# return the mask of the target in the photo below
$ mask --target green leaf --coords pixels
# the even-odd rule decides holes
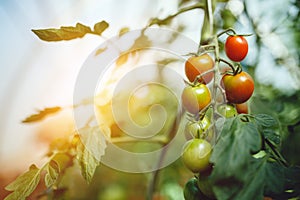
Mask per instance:
[[[91,154],[89,150],[88,151],[82,143],[79,143],[77,149],[77,159],[78,159],[81,170],[81,173],[85,180],[89,183],[90,183],[92,179],[96,169],[98,167],[99,163],[99,161]]]
[[[270,141],[275,145],[273,146],[278,146],[281,142],[281,137],[279,133],[278,132],[277,127],[278,123],[277,122],[272,116],[265,114],[256,114],[258,115],[254,115],[254,120],[256,123],[256,125],[262,134],[264,138],[269,140]]]
[[[300,197],[300,167],[298,166],[291,166],[293,167],[285,168],[284,169],[285,183],[285,188],[286,190],[290,190],[292,191],[290,194],[286,191],[284,192],[288,193],[289,197]]]
[[[266,180],[264,188],[265,194],[268,196],[272,196],[275,194],[279,194],[284,192],[284,183],[285,179],[284,174],[284,169],[282,166],[275,162],[267,162],[266,167]]]
[[[264,127],[272,127],[276,125],[277,123],[275,119],[271,116],[266,114],[258,114],[256,115],[255,116],[255,120],[258,125]]]
[[[227,119],[222,130],[219,140],[214,148],[214,151],[210,160],[215,163],[223,162],[222,166],[223,165],[229,165],[223,168],[224,171],[228,167],[234,169],[238,168],[236,167],[241,167],[242,172],[243,170],[241,164],[247,165],[249,161],[249,158],[252,158],[252,153],[259,151],[261,146],[261,140],[260,135],[256,127],[250,122],[242,122],[239,117],[234,117],[236,118]],[[224,161],[229,160],[230,162]],[[228,172],[223,171],[227,174]]]
[[[78,130],[80,138],[80,140],[87,150],[99,161],[101,160],[102,155],[104,155],[106,146],[106,140],[104,135],[100,130],[99,126],[91,127],[88,126]]]
[[[83,176],[88,183],[90,183],[94,174],[96,169],[100,163],[101,156],[104,155],[104,151],[106,147],[106,145],[105,136],[101,132],[98,126],[94,127],[86,127],[79,130],[79,133],[80,139],[77,144],[77,158],[79,162],[81,168],[81,172]]]
[[[34,114],[28,117],[21,122],[23,123],[28,123],[40,121],[47,117],[48,115],[53,114],[60,111],[61,109],[61,107],[48,107],[50,108],[46,108],[43,110],[38,111],[38,113],[36,114]]]
[[[47,188],[50,188],[57,180],[59,176],[60,171],[59,166],[57,162],[53,160],[49,160],[51,161],[47,164],[47,169],[46,167],[47,172],[45,176],[45,184]]]
[[[25,200],[35,189],[39,183],[40,179],[40,173],[41,173],[40,169],[35,166],[36,165],[31,165],[28,171],[21,175],[15,180],[4,188],[9,191],[14,191],[6,197],[5,200],[17,200],[15,199],[21,200]]]
[[[222,27],[224,30],[229,28],[233,27],[237,20],[237,19],[232,13],[229,9],[224,9],[222,10],[221,11],[221,16],[223,20],[223,25]]]
[[[275,199],[291,199],[296,197],[300,198],[300,168],[299,166],[287,167],[283,167],[283,166],[273,162],[268,162],[267,165],[266,184],[264,189],[265,191],[265,195],[271,197]]]
[[[225,123],[219,138],[215,146],[211,158],[211,162],[214,163],[214,168],[211,176],[214,184],[213,189],[218,199],[256,199],[263,194],[262,187],[264,179],[264,159],[255,159],[252,154],[259,151],[261,147],[261,139],[259,131],[252,121],[245,122],[238,116],[233,118],[227,119]],[[257,195],[254,198],[253,195]]]
[[[278,133],[271,129],[264,129],[263,131],[262,129],[262,133],[264,137],[265,138],[272,142],[275,146],[278,146],[281,142],[281,138],[279,134]]]
[[[102,21],[97,23],[94,25],[94,33],[99,34],[97,35],[101,35],[103,32],[104,31],[109,27],[109,25],[106,21]]]

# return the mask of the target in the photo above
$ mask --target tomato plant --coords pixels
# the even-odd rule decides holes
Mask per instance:
[[[214,65],[214,62],[212,58],[206,53],[198,56],[193,56],[189,57],[187,61],[185,63],[185,74],[190,82],[194,82],[196,79],[197,77],[198,81],[198,82],[207,84],[208,83],[212,80],[213,76],[213,72],[208,72],[208,71],[213,69]],[[202,77],[201,74],[203,74],[203,75]],[[207,72],[204,74],[203,73]]]
[[[191,49],[182,56],[189,56],[188,60],[169,58],[154,61],[160,66],[180,66],[182,80],[187,79],[180,97],[183,109],[176,107],[170,100],[174,93],[167,95],[161,90],[153,89],[154,93],[149,94],[149,88],[127,101],[123,99],[119,102],[127,102],[135,123],[146,127],[151,121],[161,118],[152,118],[151,114],[162,111],[153,106],[150,115],[146,112],[152,106],[158,104],[167,108],[165,113],[175,113],[179,116],[169,115],[163,130],[149,139],[139,139],[125,135],[114,119],[111,108],[113,96],[103,105],[99,106],[107,116],[101,118],[101,125],[107,125],[107,135],[100,134],[98,125],[93,126],[93,115],[81,130],[88,135],[86,139],[93,146],[89,150],[76,133],[77,129],[72,131],[70,138],[52,142],[47,155],[48,161],[42,166],[31,165],[27,171],[6,187],[11,193],[4,200],[25,199],[35,191],[40,182],[48,189],[39,196],[51,199],[75,199],[68,195],[74,191],[81,193],[80,183],[77,189],[69,182],[74,182],[73,169],[79,166],[83,177],[90,186],[85,192],[97,191],[84,199],[104,199],[108,198],[143,199],[135,193],[141,190],[142,195],[146,194],[146,199],[164,198],[171,199],[180,198],[179,191],[186,200],[200,199],[209,200],[243,199],[247,200],[268,198],[277,199],[300,198],[300,173],[298,153],[294,152],[298,139],[300,111],[299,106],[294,104],[300,100],[299,94],[279,96],[277,90],[271,90],[256,81],[257,95],[252,97],[254,90],[254,71],[258,64],[245,62],[246,73],[240,63],[248,55],[248,44],[245,36],[233,29],[237,14],[230,11],[226,1],[191,1],[181,0],[178,11],[164,18],[152,18],[133,41],[133,45],[125,49],[120,49],[120,55],[115,64],[121,70],[134,59],[141,60],[139,49],[148,48],[156,42],[147,35],[147,29],[153,25],[175,27],[177,32],[168,38],[168,45],[177,40],[180,31],[184,31],[186,24],[176,27],[177,23],[171,23],[178,15],[196,9],[202,9],[204,14],[200,40],[197,49]],[[143,153],[153,147],[164,148],[159,156],[156,170],[142,178],[133,175],[129,179],[137,181],[129,187],[128,176],[120,181],[117,177],[123,177],[125,173],[107,173],[107,169],[100,165],[101,157],[105,152],[106,144],[106,137],[112,145],[128,146],[141,150]],[[41,39],[47,41],[59,41],[80,38],[87,34],[101,35],[110,25],[105,21],[100,21],[91,27],[78,23],[74,26],[36,30],[32,31]],[[169,142],[178,139],[175,135],[184,134],[181,142],[186,144],[182,147],[181,159],[162,170],[161,165],[170,153],[168,146]],[[25,119],[22,123],[31,123],[44,120],[47,116],[65,109],[76,109],[93,103],[84,101],[84,103],[67,107],[58,107],[46,108]],[[256,34],[258,43],[266,41],[266,37],[258,34],[257,20],[248,20]],[[276,58],[278,63],[288,63],[289,56],[283,53],[288,59],[282,57]],[[129,27],[120,29],[118,39],[122,39]],[[99,56],[108,49],[104,47],[97,50],[93,56]],[[102,103],[108,98],[106,94],[98,96]],[[221,38],[223,34],[229,35],[223,45]],[[249,18],[249,13],[246,6],[243,17]],[[118,72],[111,80],[120,78]],[[162,73],[158,73],[158,79],[163,79]],[[230,60],[222,58],[224,52]],[[215,10],[221,11],[219,15],[214,15]],[[272,56],[282,55],[274,51]],[[109,181],[119,183],[110,185]],[[247,103],[250,98],[249,111]],[[217,16],[222,20],[214,20]],[[123,125],[128,123],[120,120]],[[161,182],[158,178],[165,178]]]
[[[248,44],[246,39],[245,38],[245,37],[238,35],[231,35],[226,39],[225,46],[225,52],[229,59],[233,60],[231,61],[239,62],[243,60],[246,56],[248,52]]]
[[[210,104],[211,100],[211,95],[209,90],[205,84],[199,84],[201,85],[193,86],[188,86],[183,90],[182,95],[182,104],[185,109],[189,112],[193,114],[195,114],[199,112],[201,110],[205,108]]]
[[[251,76],[246,72],[242,72],[235,74],[225,74],[222,78],[222,79],[221,83],[223,88],[225,89],[227,101],[231,103],[240,104],[245,102],[252,96],[254,89],[254,82]]]
[[[183,149],[182,158],[183,162],[188,169],[195,173],[205,171],[209,169],[211,164],[209,162],[210,156],[212,152],[212,148],[210,143],[205,140],[201,139],[192,139],[185,144]]]

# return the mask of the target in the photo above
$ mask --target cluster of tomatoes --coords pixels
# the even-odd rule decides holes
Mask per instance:
[[[246,103],[248,99],[252,96],[254,89],[254,82],[250,75],[242,70],[240,63],[246,56],[248,52],[248,44],[243,35],[229,35],[225,43],[225,52],[227,56],[234,64],[218,58],[213,58],[208,52],[198,55],[194,55],[188,58],[185,63],[185,74],[188,80],[187,84],[182,93],[182,106],[191,118],[187,124],[185,130],[188,140],[183,148],[182,157],[182,161],[189,170],[198,175],[198,180],[190,180],[187,185],[197,183],[197,187],[202,193],[213,198],[213,194],[208,185],[207,176],[211,171],[213,167],[209,161],[212,153],[213,147],[216,137],[215,129],[212,128],[211,122],[211,118],[217,115],[228,118],[235,116],[240,113],[248,113],[248,107]],[[215,62],[220,62],[222,61],[230,66],[229,70],[222,72],[219,68],[215,66]],[[220,93],[223,98],[222,103],[218,96]],[[211,89],[220,91],[219,93]]]

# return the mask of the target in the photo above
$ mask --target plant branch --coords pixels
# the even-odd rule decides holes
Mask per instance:
[[[184,13],[191,10],[198,9],[204,9],[205,7],[203,3],[198,3],[194,4],[194,5],[182,8],[177,12],[174,14],[170,15],[167,17],[163,19],[154,18],[149,22],[148,27],[149,27],[155,24],[161,25],[166,24],[171,20],[180,14]]]
[[[163,145],[167,144],[169,140],[168,137],[164,136],[156,136],[149,139],[145,139],[145,140],[132,137],[127,136],[124,136],[120,137],[114,137],[110,139],[110,142],[115,143],[122,143],[139,142],[143,142],[143,141],[151,143],[159,143]]]

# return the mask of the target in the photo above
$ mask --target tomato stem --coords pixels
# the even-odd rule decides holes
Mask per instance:
[[[228,32],[232,32],[235,36],[236,34],[236,33],[234,29],[233,28],[229,28],[217,34],[217,38],[218,38],[224,34],[226,34],[224,33],[228,34]]]
[[[115,137],[110,139],[110,142],[115,143],[113,144],[118,143],[125,143],[136,142],[140,142],[144,140],[140,140],[132,137],[127,136],[123,136],[121,137]],[[167,144],[169,142],[169,138],[165,136],[156,136],[146,140],[148,142],[155,143],[159,143],[163,145]]]
[[[277,161],[281,163],[283,166],[288,167],[289,165],[288,163],[279,152],[276,148],[271,142],[271,141],[268,140],[270,139],[265,138],[265,141],[266,143],[270,148],[272,152],[272,153]]]
[[[208,70],[196,76],[195,80],[193,82],[194,87],[195,85],[199,85],[199,84],[203,83],[204,80],[203,80],[203,76],[209,73],[215,72],[214,71],[214,69],[209,69],[211,70]],[[199,81],[200,80],[201,80],[203,81]]]
[[[212,52],[215,50],[215,45],[207,44],[209,45],[203,45],[199,46],[197,54],[198,55],[205,53]]]
[[[224,59],[220,58],[217,58],[218,63],[219,62],[222,62],[228,65],[232,70],[232,72],[234,75],[238,73],[236,73],[237,71],[233,65],[233,64]]]
[[[172,20],[172,19],[180,14],[184,13],[191,10],[198,9],[204,9],[205,7],[206,6],[202,3],[197,3],[191,6],[182,8],[177,12],[174,14],[170,15],[163,19],[151,18],[153,19],[149,22],[148,27],[149,27],[155,24],[159,24],[165,21],[167,21]]]

